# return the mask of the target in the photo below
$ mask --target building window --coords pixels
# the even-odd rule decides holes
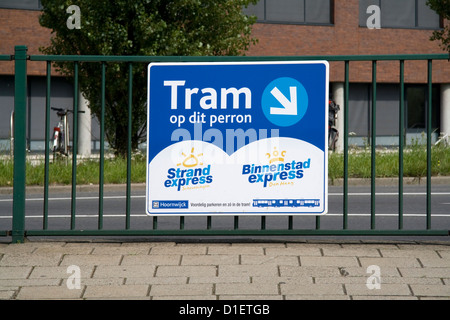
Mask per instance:
[[[21,1],[13,0],[1,0],[0,3],[0,8],[13,9],[35,10],[41,10],[42,8],[41,1],[39,0],[19,0]]]
[[[380,8],[380,16],[381,28],[407,28],[430,29],[437,29],[441,27],[441,20],[438,14],[429,8],[426,4],[427,0],[359,0],[359,24],[362,28],[367,26],[367,21],[373,13],[371,12],[367,13],[368,6],[375,5]]]
[[[405,98],[406,112],[406,129],[411,132],[417,131],[422,132],[426,130],[427,122],[428,96],[428,87],[425,85],[408,85],[406,88]],[[432,104],[433,110],[431,122],[432,122],[432,130],[438,128],[440,121],[439,116],[440,94],[439,88],[437,86],[433,86],[432,97]]]
[[[245,9],[244,12],[249,15],[253,15],[257,17],[257,21],[263,23],[312,24],[317,24],[328,25],[333,23],[332,18],[332,0],[260,0],[256,5],[252,5]]]
[[[400,84],[377,84],[376,128],[377,140],[377,145],[390,146],[398,145],[399,123],[399,100]],[[351,83],[349,94],[349,130],[350,134],[349,141],[350,145],[355,145],[362,146],[370,142],[371,136],[372,110],[372,85],[364,83]],[[405,132],[405,137],[408,144],[415,141],[423,144],[422,134],[427,131],[428,85],[424,84],[407,84],[405,87],[405,116],[404,120]],[[440,117],[439,106],[441,105],[439,85],[433,85],[432,92],[432,124],[431,128],[432,134],[431,141],[436,141],[439,134]]]

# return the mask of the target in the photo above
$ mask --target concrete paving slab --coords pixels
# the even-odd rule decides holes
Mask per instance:
[[[365,243],[319,241],[315,242],[276,242],[234,243],[144,242],[107,242],[38,241],[21,244],[0,244],[0,300],[62,299],[109,300],[131,299],[136,300],[336,300],[366,300],[370,299],[401,300],[450,299],[450,247],[446,244],[412,244],[391,242]],[[373,282],[371,265],[379,269],[380,282]],[[367,283],[380,284],[380,289],[369,287]],[[79,270],[69,270],[72,265]],[[74,287],[78,280],[79,289]]]

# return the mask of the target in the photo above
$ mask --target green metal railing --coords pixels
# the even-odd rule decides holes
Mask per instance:
[[[13,57],[10,55],[0,55],[0,62],[5,61],[12,61]],[[10,232],[7,230],[0,230],[0,236],[7,236]],[[13,147],[11,146],[10,148],[12,149]]]
[[[14,56],[0,56],[1,61],[15,60],[15,76],[14,173],[13,218],[12,230],[7,230],[1,233],[12,235],[12,242],[23,242],[25,236],[119,236],[123,235],[136,236],[238,236],[271,236],[280,235],[284,236],[305,235],[374,235],[379,236],[402,235],[449,235],[449,230],[435,230],[431,228],[431,128],[432,96],[432,60],[448,60],[448,55],[442,54],[410,55],[311,56],[267,57],[166,57],[144,56],[65,56],[37,55],[27,56],[27,47],[17,45]],[[133,65],[139,63],[162,62],[213,62],[236,61],[280,61],[302,60],[322,60],[343,62],[345,70],[344,97],[344,133],[343,137],[344,145],[343,214],[342,229],[334,230],[325,230],[321,228],[321,217],[315,217],[315,228],[307,229],[294,229],[293,216],[288,216],[287,229],[266,229],[266,216],[261,216],[260,228],[255,230],[241,229],[239,225],[239,217],[234,217],[232,229],[222,230],[212,228],[212,216],[206,217],[206,229],[198,230],[185,230],[185,216],[179,216],[179,230],[162,230],[158,228],[158,218],[154,216],[152,228],[144,230],[131,230],[131,142],[133,75]],[[98,221],[96,230],[82,230],[76,228],[76,182],[77,156],[72,157],[72,181],[70,230],[48,230],[49,171],[49,148],[51,63],[59,61],[74,62],[73,109],[76,115],[78,108],[78,87],[79,63],[97,63],[101,65],[100,72],[101,94],[100,139]],[[404,230],[403,225],[403,152],[404,147],[405,87],[404,71],[405,61],[422,60],[428,62],[427,154],[426,230]],[[398,61],[400,66],[399,121],[399,161],[398,190],[398,227],[389,231],[376,229],[375,186],[376,132],[377,66],[378,61]],[[128,142],[125,228],[121,230],[105,230],[103,225],[104,197],[104,160],[105,156],[104,131],[106,76],[106,63],[128,63]],[[356,61],[367,61],[372,63],[372,76],[371,159],[371,183],[370,230],[357,230],[349,229],[348,198],[349,105],[350,63]],[[43,228],[38,230],[27,229],[25,223],[26,138],[25,133],[26,124],[27,74],[27,60],[46,62],[46,78],[45,161],[43,220]],[[78,128],[77,117],[73,117],[73,154],[77,155],[77,136]]]

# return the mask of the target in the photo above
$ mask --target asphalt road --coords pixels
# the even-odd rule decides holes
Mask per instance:
[[[404,212],[403,229],[409,230],[426,229],[426,185],[406,185],[404,189]],[[371,223],[371,204],[370,187],[365,186],[349,187],[348,204],[348,229],[370,229]],[[375,218],[376,229],[396,229],[398,225],[398,187],[376,186],[376,193]],[[70,190],[52,190],[49,197],[49,208],[48,229],[70,230],[71,202]],[[104,200],[103,229],[125,229],[125,188],[116,189],[105,191]],[[98,191],[94,190],[77,192],[75,229],[98,229]],[[437,185],[432,187],[432,229],[450,230],[450,185]],[[343,223],[343,187],[329,186],[329,214],[320,218],[320,229],[341,230]],[[145,192],[142,187],[132,192],[131,201],[131,229],[144,230],[153,228],[153,219],[145,214]],[[43,197],[42,192],[33,192],[26,195],[26,229],[42,230],[42,220]],[[10,230],[12,226],[12,195],[2,194],[0,198],[0,230]],[[240,216],[239,221],[239,229],[260,229],[261,221],[259,216]],[[315,229],[316,220],[314,216],[295,216],[293,222],[293,228]],[[266,229],[286,229],[288,225],[288,218],[284,216],[271,216],[266,218]],[[186,217],[184,223],[184,229],[206,229],[206,217]],[[177,217],[158,217],[158,229],[178,229],[181,220]],[[234,217],[212,217],[212,228],[225,229],[233,229]]]

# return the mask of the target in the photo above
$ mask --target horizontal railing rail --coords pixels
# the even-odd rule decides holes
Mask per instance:
[[[373,61],[428,60],[447,60],[450,58],[448,54],[408,54],[404,55],[399,54],[395,55],[337,55],[333,56],[325,55],[303,56],[138,56],[84,55],[34,55],[30,56],[30,61],[49,61],[56,62],[60,61],[73,62],[152,62],[233,62],[264,61],[299,61],[322,60],[341,62],[348,61]]]
[[[7,55],[0,55],[0,61],[9,61],[13,60],[13,57],[15,56]]]

